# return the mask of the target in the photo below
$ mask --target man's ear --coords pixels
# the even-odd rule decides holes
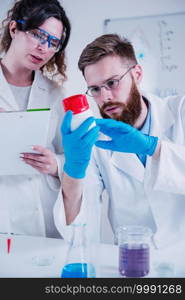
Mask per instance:
[[[16,21],[12,20],[9,25],[9,32],[12,39],[15,37],[16,29],[16,25],[17,27]]]
[[[141,65],[137,64],[136,65],[133,69],[132,73],[134,77],[135,81],[137,84],[141,82],[143,75],[143,70]]]

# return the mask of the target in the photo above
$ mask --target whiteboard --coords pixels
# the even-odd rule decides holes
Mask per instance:
[[[185,94],[185,12],[172,14],[126,18],[112,19],[106,19],[104,22],[104,33],[116,33],[129,39],[133,45],[138,63],[141,64],[144,70],[144,74],[141,86],[146,91],[151,92],[161,97],[164,97],[170,95]]]

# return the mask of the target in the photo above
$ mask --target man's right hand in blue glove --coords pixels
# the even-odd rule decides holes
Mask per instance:
[[[90,125],[94,122],[94,118],[92,116],[86,120],[75,130],[71,132],[71,127],[72,113],[71,111],[67,111],[62,124],[61,128],[62,140],[64,151],[65,157],[64,172],[71,177],[80,179],[85,177],[86,170],[88,166],[90,159],[93,145],[94,145],[98,138],[99,127],[95,126],[91,129],[89,129]]]

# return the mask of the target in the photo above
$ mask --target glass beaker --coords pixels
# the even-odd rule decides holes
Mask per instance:
[[[119,270],[120,274],[126,277],[141,277],[145,276],[149,273],[150,267],[150,243],[152,232],[150,228],[142,226],[130,225],[126,227],[119,227],[117,231],[118,242],[119,248]]]
[[[94,278],[96,277],[96,273],[95,268],[91,261],[91,249],[90,245],[87,241],[86,228],[86,224],[71,224],[72,231],[71,240],[70,240],[68,249],[66,259],[61,275],[62,278]]]

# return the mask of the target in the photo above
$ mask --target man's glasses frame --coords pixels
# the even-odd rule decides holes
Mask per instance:
[[[86,92],[86,94],[92,97],[99,97],[101,93],[101,89],[104,87],[107,90],[113,90],[117,88],[119,86],[120,80],[122,80],[126,75],[128,73],[132,70],[131,69],[135,68],[136,64],[128,68],[126,72],[119,78],[112,79],[108,79],[105,83],[100,86],[93,86],[88,88]]]

